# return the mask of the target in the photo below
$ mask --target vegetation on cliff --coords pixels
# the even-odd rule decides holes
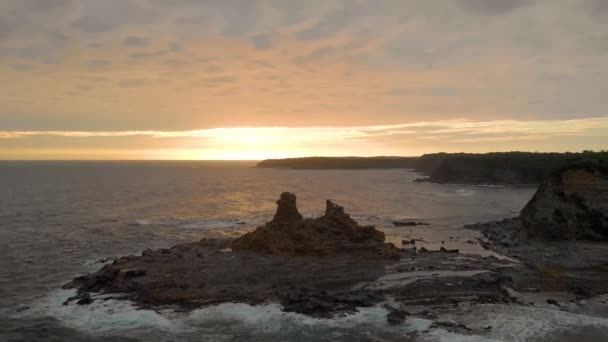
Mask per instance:
[[[262,168],[280,168],[303,169],[370,169],[393,168],[414,168],[419,157],[389,157],[379,156],[377,157],[309,157],[297,158],[275,159],[269,159],[259,162],[256,166]]]
[[[589,161],[608,164],[608,152],[604,151],[600,152],[585,151],[578,153],[497,152],[481,154],[467,153],[440,153],[428,154],[418,157],[319,157],[297,158],[266,160],[258,163],[257,167],[269,167],[303,169],[361,169],[384,168],[408,168],[429,175],[424,181],[454,183],[524,184],[539,184],[553,172],[568,165]]]

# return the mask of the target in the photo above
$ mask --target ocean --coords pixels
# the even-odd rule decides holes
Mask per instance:
[[[406,170],[291,170],[254,168],[255,162],[168,161],[125,162],[89,161],[7,161],[0,164],[0,341],[267,341],[472,340],[556,340],[561,337],[600,336],[608,331],[608,315],[574,314],[530,308],[490,305],[470,314],[470,320],[488,320],[501,327],[484,336],[464,336],[430,328],[431,321],[410,318],[400,327],[387,327],[385,320],[386,310],[381,307],[364,309],[356,314],[324,320],[281,311],[275,303],[254,307],[237,303],[229,303],[184,313],[165,309],[157,311],[135,309],[129,303],[114,300],[98,301],[89,306],[61,306],[71,292],[60,287],[76,276],[99,269],[105,258],[139,253],[146,248],[162,248],[207,237],[237,236],[271,219],[279,193],[286,191],[297,193],[299,210],[307,217],[322,215],[327,198],[341,204],[357,221],[376,225],[394,239],[409,238],[413,234],[424,235],[429,244],[436,244],[447,235],[476,234],[462,229],[463,224],[514,217],[535,192],[533,188],[453,185],[412,182],[419,174]],[[393,227],[392,220],[412,219],[431,223],[423,228]]]

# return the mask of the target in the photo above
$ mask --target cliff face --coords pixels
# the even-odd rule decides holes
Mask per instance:
[[[273,220],[251,232],[235,240],[232,244],[233,251],[245,250],[269,254],[286,255],[308,255],[319,256],[344,253],[353,254],[375,254],[383,256],[398,256],[400,251],[391,244],[384,243],[385,238],[384,233],[370,226],[360,226],[346,213],[342,207],[328,200],[326,204],[326,211],[324,215],[316,219],[303,219],[296,207],[296,196],[291,193],[283,193],[277,202],[278,208]]]
[[[555,240],[579,239],[608,241],[608,171],[603,167],[591,164],[567,167],[555,173],[541,185],[534,196],[521,212],[521,219],[529,236]]]

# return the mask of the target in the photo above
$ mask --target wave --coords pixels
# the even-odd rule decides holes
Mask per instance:
[[[192,337],[222,340],[278,339],[283,340],[360,340],[375,339],[388,341],[411,338],[424,341],[477,341],[481,342],[506,341],[551,340],[555,335],[567,330],[574,331],[582,327],[592,327],[598,329],[597,335],[608,333],[608,318],[596,317],[563,311],[556,309],[498,304],[478,305],[474,307],[461,307],[452,313],[444,314],[436,320],[462,323],[478,331],[484,331],[484,327],[492,327],[481,335],[469,335],[456,333],[432,326],[433,320],[409,317],[401,325],[391,326],[386,323],[387,310],[381,306],[361,308],[359,312],[330,319],[313,318],[305,315],[282,311],[279,304],[268,304],[255,306],[239,303],[226,303],[199,309],[186,313],[167,309],[154,311],[138,309],[128,301],[112,299],[107,296],[97,296],[98,300],[89,306],[61,305],[66,298],[74,294],[74,290],[59,290],[21,314],[33,317],[40,316],[53,316],[70,328],[96,335],[136,336],[141,337],[147,334],[177,336],[186,340]]]

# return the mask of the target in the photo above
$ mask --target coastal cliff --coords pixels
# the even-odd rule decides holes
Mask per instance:
[[[602,152],[585,151],[578,153],[496,152],[483,154],[467,153],[438,153],[426,154],[419,157],[312,157],[263,160],[256,165],[260,168],[321,169],[409,169],[421,173],[428,177],[417,179],[418,182],[475,184],[496,184],[537,186],[550,176],[553,172],[569,165],[592,161],[602,163],[608,163],[608,152]]]
[[[600,165],[592,163],[586,163],[567,167],[553,174],[542,184],[533,197],[521,212],[521,220],[529,236],[555,240],[582,239],[608,241],[608,169]]]

